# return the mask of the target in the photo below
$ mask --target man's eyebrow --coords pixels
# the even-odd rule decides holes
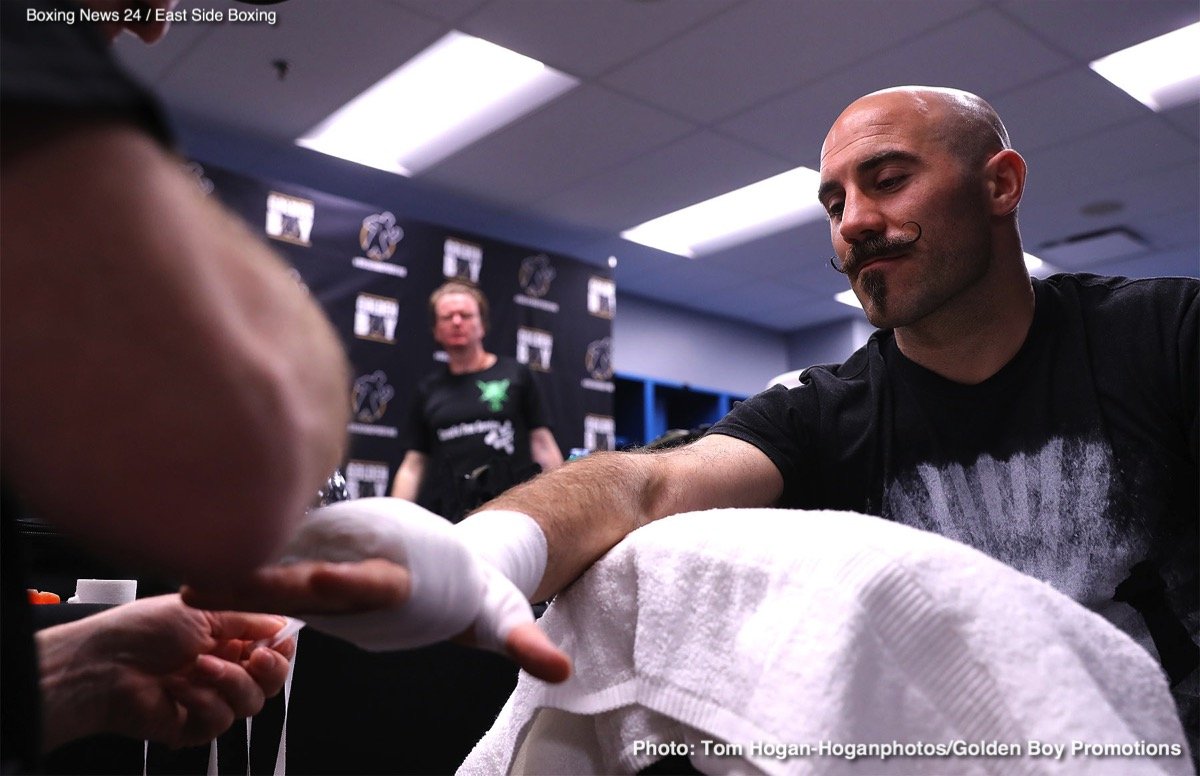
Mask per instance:
[[[822,183],[819,187],[817,195],[818,201],[824,203],[828,194],[837,189],[841,189],[841,185],[831,180]]]
[[[918,162],[920,157],[910,152],[897,149],[892,149],[879,152],[859,162],[855,168],[856,175],[862,176],[886,164],[899,161],[913,163]],[[835,190],[841,188],[841,183],[831,180],[821,184],[818,190],[818,200],[823,202],[828,195]]]
[[[882,151],[863,160],[856,167],[856,171],[860,176],[886,164],[899,161],[912,163],[919,162],[919,157],[911,152],[896,149]]]

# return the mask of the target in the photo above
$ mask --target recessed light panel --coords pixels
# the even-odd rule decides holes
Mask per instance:
[[[823,218],[825,213],[815,197],[819,182],[819,173],[808,168],[800,167],[654,219],[621,232],[623,238],[664,251],[691,258],[710,253],[806,222]]]
[[[361,164],[408,176],[419,173],[466,146],[535,109],[577,85],[578,81],[533,59],[475,37],[453,31],[334,112],[296,142],[301,146]]]
[[[1196,23],[1144,42],[1092,62],[1089,67],[1154,111],[1163,111],[1200,98],[1200,23]]]

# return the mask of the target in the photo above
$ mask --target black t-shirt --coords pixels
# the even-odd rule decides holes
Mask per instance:
[[[933,531],[976,548],[1051,585],[1112,621],[1157,655],[1158,651],[1142,614],[1113,596],[1138,563],[1146,560],[1165,581],[1170,609],[1194,642],[1197,634],[1198,421],[1200,281],[1193,279],[1134,280],[1083,275],[1060,275],[1034,282],[1037,309],[1027,338],[1018,354],[994,376],[977,385],[959,385],[929,371],[901,355],[891,331],[878,332],[842,365],[806,369],[797,388],[775,387],[739,405],[711,430],[754,444],[777,465],[786,483],[780,507],[855,510]],[[1195,670],[1187,683],[1194,700]]]
[[[530,450],[530,431],[552,425],[530,368],[510,357],[498,356],[494,366],[477,373],[454,375],[445,366],[424,378],[418,386],[402,441],[404,448],[424,453],[430,457],[418,502],[427,508],[455,521],[484,497],[489,497],[537,472]],[[491,467],[483,479],[469,479],[469,475],[485,465]]]
[[[11,162],[16,149],[9,141],[21,137],[24,148],[37,140],[51,116],[67,122],[81,122],[94,117],[119,117],[137,125],[165,143],[170,135],[155,102],[147,93],[120,71],[108,53],[106,42],[94,27],[79,20],[77,6],[30,0],[26,2],[0,2],[0,137],[4,137],[4,164]],[[12,525],[16,508],[12,494],[20,495],[21,483],[6,480],[2,512],[3,609],[0,613],[3,648],[0,683],[0,748],[3,773],[30,772],[38,767],[40,715],[38,711],[37,672],[18,536]],[[53,14],[74,14],[74,23],[30,20],[29,13]]]

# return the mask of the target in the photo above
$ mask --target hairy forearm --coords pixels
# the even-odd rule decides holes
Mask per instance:
[[[576,578],[602,555],[637,527],[661,516],[664,508],[656,474],[656,455],[641,453],[596,453],[539,476],[529,482],[512,489],[485,505],[484,509],[505,509],[523,512],[533,517],[545,533],[549,550],[546,570],[534,600],[543,600],[552,596]]]
[[[568,464],[509,491],[483,507],[519,511],[532,516],[545,534],[548,558],[545,571],[534,600],[546,599],[558,592],[633,530],[657,519],[681,512],[723,507],[761,507],[773,505],[782,493],[782,476],[765,454],[747,443],[723,435],[711,435],[684,447],[653,453],[596,453]]]

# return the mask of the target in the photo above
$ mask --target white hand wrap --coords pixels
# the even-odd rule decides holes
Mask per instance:
[[[530,516],[520,512],[504,510],[484,510],[465,519],[453,528],[466,545],[484,562],[487,590],[483,607],[475,626],[475,636],[481,646],[503,652],[504,641],[514,627],[533,620],[528,600],[532,598],[544,574],[548,556],[547,541],[541,528]]]
[[[534,621],[528,602],[540,582],[547,562],[547,539],[535,521],[523,513],[493,510],[476,514],[456,526],[408,501],[390,498],[369,498],[342,502],[312,511],[291,543],[284,560],[318,559],[342,562],[384,557],[409,569],[412,587],[408,601],[394,609],[348,615],[305,617],[313,627],[349,641],[365,649],[380,651],[420,647],[456,636],[473,624],[478,645],[503,653],[505,639],[516,625]]]
[[[358,614],[304,617],[309,625],[369,650],[380,651],[413,648],[451,638],[466,630],[479,616],[486,585],[483,568],[444,519],[406,501],[388,498],[368,498],[337,503],[312,511],[289,546],[283,562],[308,559],[342,562],[381,557],[407,567],[411,576],[411,595],[405,603],[393,609]]]
[[[453,528],[464,542],[481,558],[487,561],[514,583],[527,599],[531,599],[540,583],[546,567],[548,551],[546,538],[539,525],[528,514],[507,510],[484,510],[468,517]]]

